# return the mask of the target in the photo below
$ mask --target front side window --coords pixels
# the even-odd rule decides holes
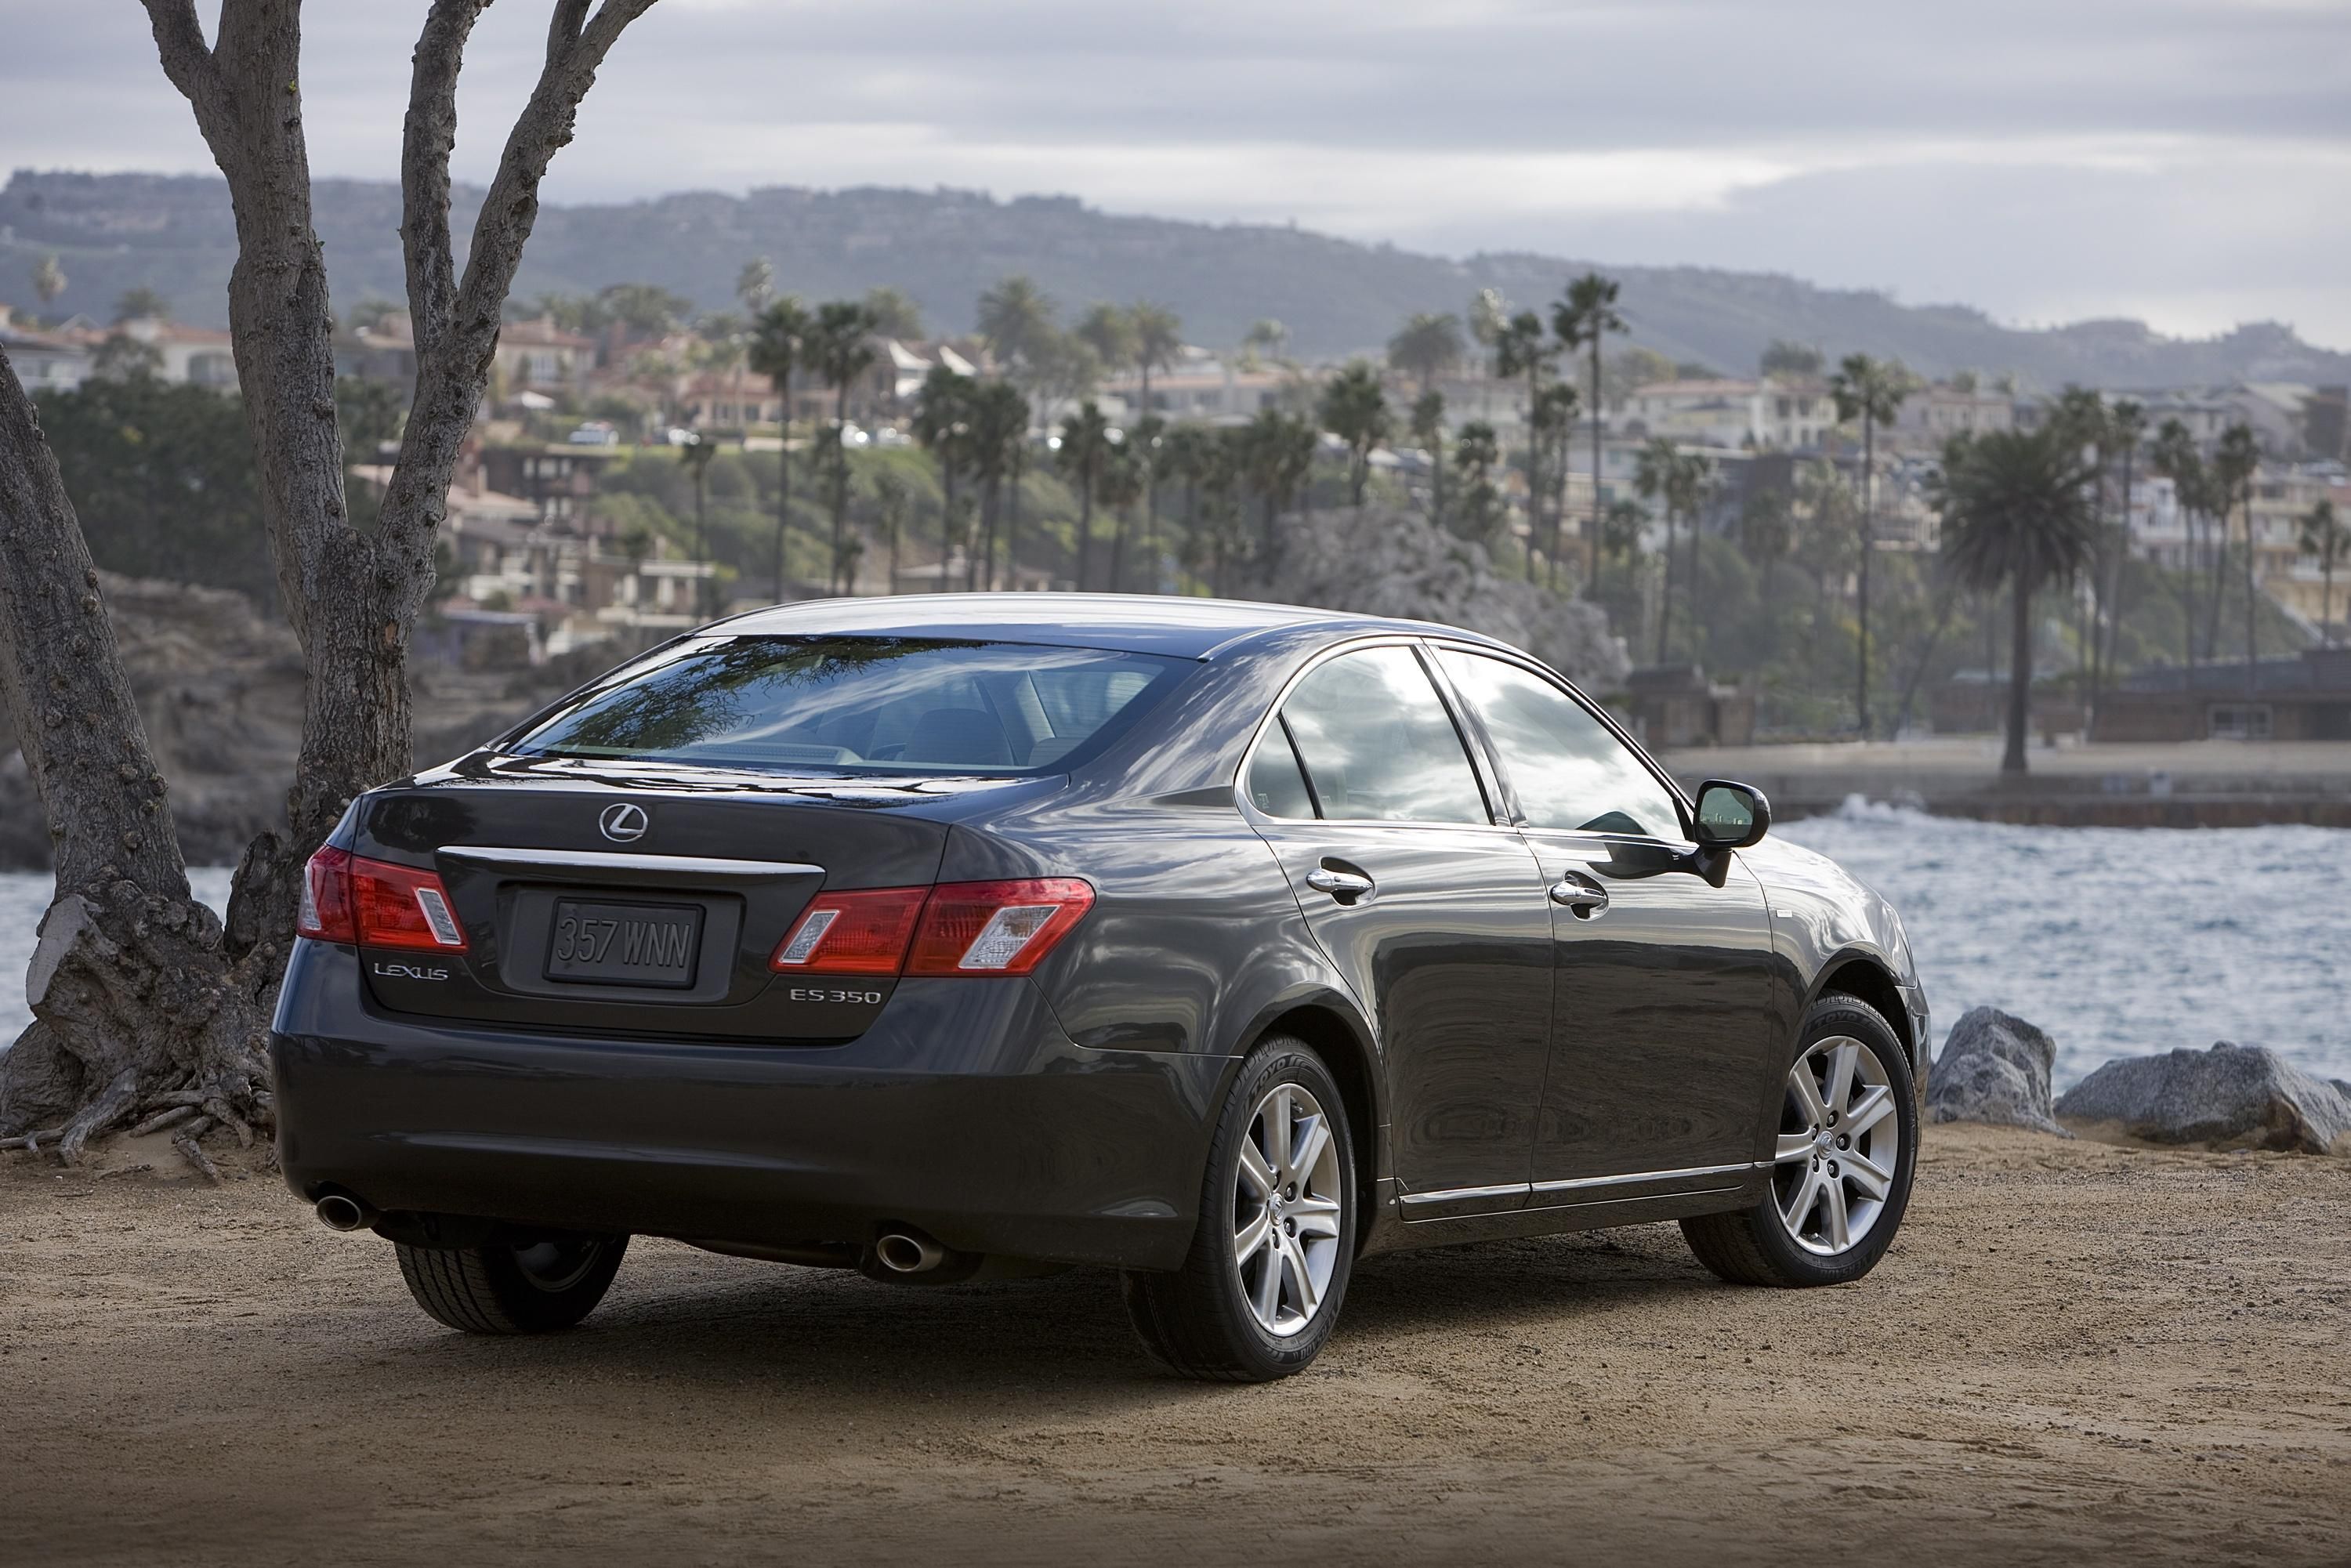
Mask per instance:
[[[1005,643],[865,636],[739,636],[692,639],[624,671],[559,711],[513,746],[517,754],[674,762],[752,769],[893,774],[942,771],[1008,774],[1057,772],[1104,747],[1176,685],[1191,662],[1159,655]]]
[[[1480,788],[1450,716],[1410,648],[1391,645],[1344,654],[1316,668],[1296,686],[1280,713],[1324,819],[1487,824],[1490,820]],[[1259,757],[1271,747],[1278,729],[1260,744]]]
[[[1563,691],[1514,664],[1448,649],[1438,654],[1448,678],[1483,723],[1531,827],[1679,840],[1681,818],[1672,793],[1605,725]]]

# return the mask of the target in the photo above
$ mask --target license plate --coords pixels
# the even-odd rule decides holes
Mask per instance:
[[[683,988],[694,985],[704,914],[699,906],[557,900],[546,975],[550,980]]]

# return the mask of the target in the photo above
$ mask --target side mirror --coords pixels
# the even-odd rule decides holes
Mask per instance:
[[[1703,848],[1737,849],[1752,845],[1764,837],[1771,821],[1769,801],[1760,790],[1743,783],[1719,779],[1704,781],[1697,792],[1694,815],[1697,841]]]

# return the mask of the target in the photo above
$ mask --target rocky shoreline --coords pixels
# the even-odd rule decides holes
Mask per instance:
[[[2057,1050],[2044,1030],[1994,1008],[1970,1009],[1952,1028],[1929,1072],[1926,1111],[1933,1123],[1970,1122],[2014,1126],[2071,1139],[2077,1130],[2147,1144],[2351,1157],[2351,1081],[2318,1079],[2266,1048],[2220,1040],[2204,1051],[2187,1050],[2110,1061],[2053,1101],[2050,1079]]]

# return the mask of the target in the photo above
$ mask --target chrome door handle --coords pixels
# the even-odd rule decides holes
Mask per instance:
[[[1372,893],[1375,885],[1372,878],[1362,874],[1317,866],[1306,873],[1304,880],[1310,887],[1344,901],[1358,899]]]
[[[1587,885],[1571,879],[1564,879],[1549,888],[1549,895],[1552,901],[1568,908],[1582,917],[1589,917],[1604,912],[1610,906],[1610,894],[1603,888],[1593,885]]]

